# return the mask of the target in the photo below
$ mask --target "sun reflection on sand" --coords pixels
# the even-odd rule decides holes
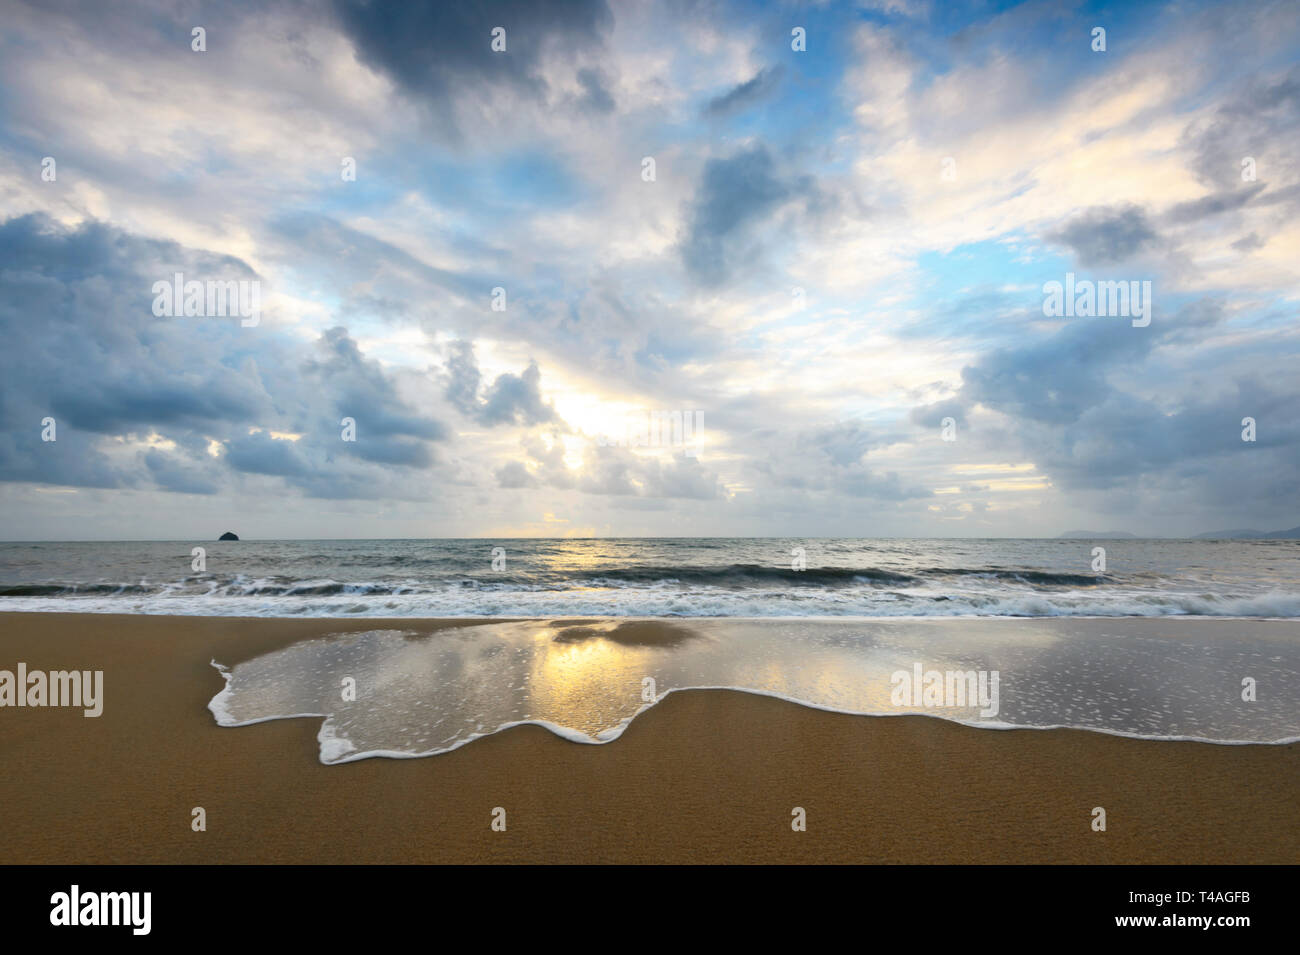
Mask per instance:
[[[644,704],[641,698],[642,677],[653,665],[648,659],[654,651],[625,646],[594,636],[578,640],[560,641],[557,637],[565,631],[540,627],[534,635],[535,647],[530,674],[530,702],[536,711],[553,721],[596,737],[634,715]]]
[[[223,670],[228,687],[208,704],[221,725],[232,726],[269,719],[311,715],[325,718],[320,733],[322,762],[341,762],[373,755],[414,756],[444,752],[506,727],[533,722],[575,741],[594,743],[615,740],[637,714],[678,689],[727,688],[780,697],[820,709],[875,715],[922,713],[983,726],[1075,726],[1139,736],[1269,742],[1300,736],[1297,708],[1284,699],[1247,708],[1230,706],[1212,689],[1225,667],[1248,670],[1265,657],[1276,671],[1278,646],[1260,650],[1220,641],[1182,646],[1172,637],[1134,637],[1066,621],[929,621],[585,618],[474,624],[419,634],[392,630],[333,635],[307,640]],[[1175,651],[1182,666],[1166,665]]]

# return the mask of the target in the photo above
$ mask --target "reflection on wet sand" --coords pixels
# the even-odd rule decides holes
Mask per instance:
[[[675,646],[699,634],[695,630],[674,622],[634,620],[601,627],[589,625],[600,621],[552,622],[549,626],[556,627],[567,623],[553,639],[558,643],[573,642],[597,638],[608,640],[626,646]]]
[[[519,723],[537,723],[575,742],[598,743],[614,740],[637,714],[677,689],[727,687],[784,698],[818,708],[861,714],[923,713],[990,728],[1072,726],[1127,735],[1232,742],[1272,742],[1300,737],[1300,706],[1283,691],[1245,707],[1222,685],[1224,673],[1271,672],[1276,687],[1300,687],[1300,645],[1288,639],[1229,640],[1214,627],[1192,627],[1177,635],[1159,631],[1157,622],[1103,629],[1073,621],[768,619],[640,620],[587,618],[471,624],[424,633],[383,630],[321,636],[224,669],[228,686],[209,704],[219,723],[230,726],[293,716],[321,716],[321,760],[330,763],[375,756],[422,756],[448,751],[479,737]],[[979,698],[990,686],[1000,695],[993,705]]]

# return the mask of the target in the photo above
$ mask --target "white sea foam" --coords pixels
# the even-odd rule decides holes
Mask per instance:
[[[1152,621],[1132,621],[1117,630],[1062,621],[965,621],[799,620],[659,621],[676,629],[663,641],[645,644],[630,622],[607,618],[578,626],[533,621],[481,624],[422,634],[391,630],[335,635],[301,642],[226,670],[215,663],[228,682],[209,707],[224,726],[306,715],[324,718],[318,737],[322,763],[338,763],[375,756],[414,757],[443,753],[512,726],[534,723],[575,742],[605,743],[618,738],[635,717],[674,692],[689,689],[729,689],[770,696],[831,711],[868,715],[925,714],[984,728],[1074,728],[1135,737],[1229,743],[1279,743],[1300,740],[1300,641],[1292,623],[1257,624],[1247,639],[1227,638],[1207,622],[1174,635]],[[979,706],[902,705],[892,695],[891,675],[916,665],[936,670],[1000,672],[1000,707],[984,716]],[[1232,682],[1242,674],[1266,681],[1270,691],[1254,703],[1241,702]],[[356,687],[356,700],[342,698],[345,677]]]
[[[278,617],[403,617],[420,618],[584,616],[681,617],[1133,617],[1190,616],[1253,618],[1300,618],[1300,594],[1276,591],[1253,595],[1221,596],[1177,592],[1035,593],[1007,590],[1000,593],[869,593],[764,591],[674,590],[639,589],[592,592],[450,590],[438,592],[368,594],[359,586],[347,594],[259,596],[161,593],[135,596],[10,597],[0,602],[0,611],[167,614],[172,615]]]
[[[188,542],[80,543],[25,545],[0,543],[0,610],[240,616],[473,617],[619,616],[742,617],[1150,617],[1183,616],[1300,618],[1300,541],[1107,541],[1108,564],[1094,570],[1094,542],[1063,540],[988,541],[687,539],[577,541],[503,541],[504,564],[492,563],[492,541],[244,541],[217,545],[205,571],[193,572]],[[790,560],[794,545],[807,559],[796,571]]]
[[[208,707],[220,725],[237,725],[228,707],[231,691],[230,685],[231,673],[229,669],[213,659],[210,664],[219,671],[225,682],[223,689],[209,701]]]

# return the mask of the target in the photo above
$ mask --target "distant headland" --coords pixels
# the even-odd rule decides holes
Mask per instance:
[[[1277,540],[1300,539],[1300,526],[1292,529],[1267,532],[1250,529],[1237,529],[1202,533],[1186,539],[1207,540]],[[1074,530],[1060,534],[1059,539],[1134,539],[1137,535],[1128,532],[1116,531],[1102,531]],[[1153,538],[1148,539],[1180,539],[1178,538]]]

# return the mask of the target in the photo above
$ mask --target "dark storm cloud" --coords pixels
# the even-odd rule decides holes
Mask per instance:
[[[1180,507],[1194,506],[1201,512],[1243,513],[1261,507],[1276,508],[1279,502],[1295,502],[1300,494],[1300,431],[1293,413],[1300,396],[1294,388],[1241,380],[1216,388],[1214,394],[1155,403],[1118,391],[1067,426],[1049,429],[1036,425],[1021,426],[1020,435],[1040,471],[1051,476],[1053,484],[1075,500],[1100,500],[1109,510],[1133,507],[1148,517],[1175,502]],[[1256,443],[1241,440],[1242,419],[1254,416],[1260,429]],[[1281,524],[1294,523],[1294,505],[1282,504],[1281,516],[1270,517]]]
[[[201,427],[215,423],[252,420],[258,412],[257,402],[239,390],[237,383],[217,381],[211,390],[197,389],[183,381],[166,381],[155,378],[149,381],[129,380],[104,380],[93,393],[70,387],[62,388],[51,395],[51,407],[57,417],[77,429],[108,435],[128,433],[143,427],[161,428],[166,426]]]
[[[236,437],[227,443],[226,460],[236,471],[290,478],[304,477],[310,473],[310,466],[299,453],[293,440],[287,439],[277,439],[264,432]]]
[[[1094,207],[1048,237],[1052,241],[1072,248],[1081,265],[1097,266],[1121,263],[1158,244],[1159,238],[1143,210],[1134,205],[1119,207]]]
[[[110,488],[133,486],[135,482],[132,475],[117,466],[75,431],[56,429],[57,440],[48,443],[42,439],[43,417],[37,408],[27,407],[25,414],[9,415],[7,409],[19,403],[11,401],[6,403],[5,429],[0,432],[0,480],[12,482],[31,482],[73,487]]]
[[[718,285],[725,281],[747,251],[750,240],[749,230],[767,218],[786,200],[795,195],[798,187],[780,177],[770,153],[760,145],[725,159],[712,159],[706,163],[701,182],[688,215],[688,232],[679,250],[685,267],[703,285]]]
[[[176,243],[144,239],[92,221],[68,229],[43,216],[31,215],[0,222],[0,331],[7,345],[0,353],[0,405],[5,411],[4,434],[0,441],[0,479],[92,487],[131,486],[147,479],[147,472],[129,472],[124,463],[112,463],[94,443],[99,435],[146,437],[152,431],[186,432],[251,420],[267,408],[264,391],[247,380],[240,371],[212,359],[214,349],[242,330],[235,320],[157,318],[152,313],[152,284],[180,270],[192,278],[241,279],[254,274],[241,261],[185,249]],[[31,443],[44,416],[55,418],[57,441]]]
[[[396,80],[411,93],[440,102],[458,89],[475,84],[507,84],[529,95],[543,96],[546,84],[538,71],[543,52],[549,47],[570,51],[597,48],[614,20],[605,0],[409,0],[399,3],[381,3],[368,0],[335,0],[334,7],[345,32],[353,40],[363,61]],[[492,30],[498,26],[506,30],[506,52],[491,50]]]
[[[1296,390],[1280,389],[1242,378],[1208,399],[1195,396],[1159,404],[1117,391],[1083,414],[1052,448],[1044,461],[1064,486],[1111,487],[1128,482],[1138,474],[1161,473],[1189,478],[1214,474],[1216,459],[1228,458],[1230,468],[1249,467],[1257,478],[1271,467],[1289,461],[1292,472],[1288,480],[1293,489],[1300,477],[1293,467],[1300,459],[1300,429],[1289,409],[1295,408]],[[1243,442],[1241,420],[1245,415],[1265,423],[1255,442]],[[1240,482],[1245,475],[1225,473],[1220,476]]]
[[[1126,320],[1094,320],[1074,323],[1047,340],[1015,348],[996,350],[962,371],[963,387],[959,404],[980,403],[1017,418],[1058,424],[1073,421],[1108,392],[1107,377],[1115,365],[1141,362],[1149,352],[1151,336],[1139,336]],[[933,424],[929,417],[921,423]]]
[[[1158,401],[1138,394],[1131,375],[1157,347],[1193,343],[1225,319],[1222,305],[1208,300],[1190,304],[1175,315],[1157,318],[1148,329],[1134,329],[1124,320],[1092,319],[1077,321],[1044,340],[991,352],[963,370],[963,387],[957,402],[969,408],[977,404],[1012,418],[1024,453],[1064,491],[1093,491],[1162,487],[1171,495],[1197,494],[1199,505],[1230,506],[1234,493],[1268,499],[1295,492],[1300,476],[1300,427],[1292,411],[1300,402],[1300,388],[1283,378],[1268,382],[1249,379],[1213,383],[1213,394],[1204,385],[1185,393],[1170,387]],[[1255,443],[1241,440],[1242,419],[1248,416],[1265,423]]]
[[[1077,421],[1087,409],[1103,402],[1112,393],[1111,376],[1127,367],[1141,365],[1156,346],[1195,338],[1223,319],[1222,305],[1209,300],[1197,302],[1170,316],[1157,315],[1149,328],[1136,329],[1125,319],[1078,319],[1050,336],[1021,345],[993,350],[962,370],[963,387],[956,403],[968,409],[977,403],[1019,419],[1059,425]]]
[[[152,285],[182,271],[186,279],[225,280],[255,275],[243,262],[129,234],[91,220],[71,229],[42,216],[27,216],[0,223],[0,332],[9,346],[0,352],[0,404],[5,426],[0,435],[0,480],[92,487],[153,487],[209,495],[230,481],[232,471],[282,477],[316,495],[380,494],[380,482],[360,479],[334,457],[426,468],[432,461],[429,444],[449,436],[443,424],[406,406],[380,364],[364,357],[343,328],[327,330],[308,355],[295,339],[278,336],[269,326],[242,328],[237,319],[155,317]],[[114,454],[115,440],[148,441],[153,447],[134,456]],[[358,419],[358,441],[341,442],[339,422],[344,413]],[[57,441],[40,441],[43,418],[55,419]],[[272,438],[268,431],[305,432],[302,442]],[[214,441],[225,447],[225,454],[209,453]]]
[[[722,117],[740,112],[761,101],[773,92],[778,84],[782,74],[782,67],[762,68],[749,80],[740,84],[723,94],[711,100],[704,109],[705,115],[711,117]]]

